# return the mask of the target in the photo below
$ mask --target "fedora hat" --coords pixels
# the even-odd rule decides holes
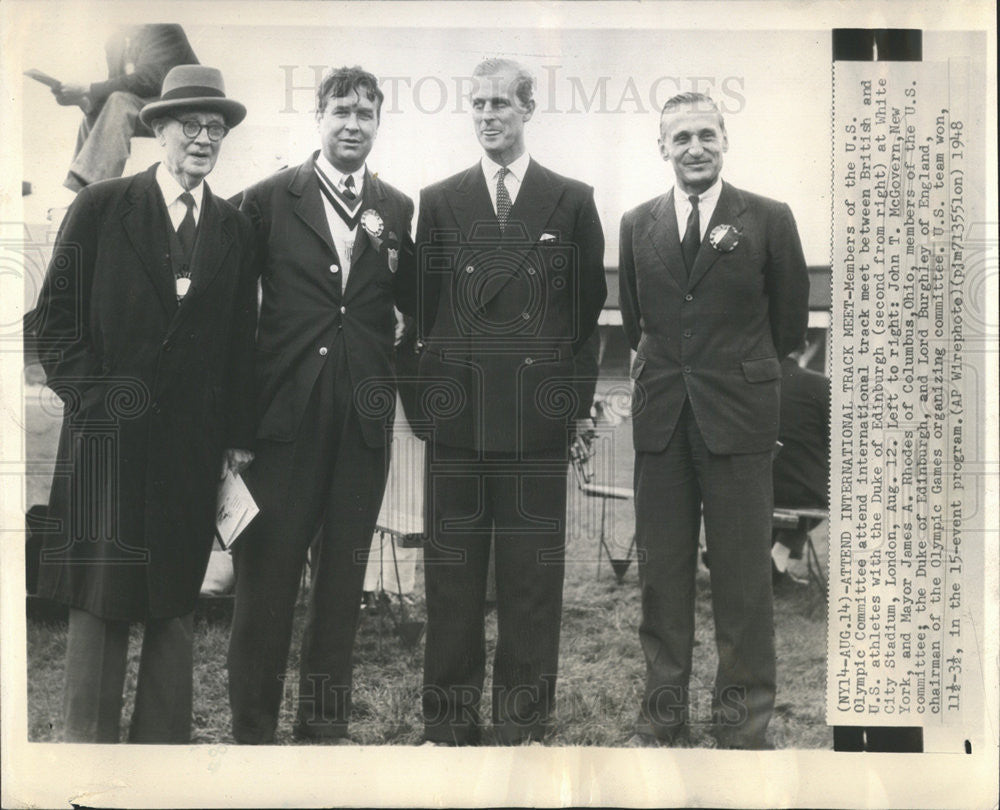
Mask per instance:
[[[164,77],[160,98],[147,104],[139,111],[139,119],[147,126],[157,118],[178,109],[214,111],[222,114],[228,127],[235,127],[245,118],[247,110],[244,105],[232,99],[226,98],[223,78],[219,69],[200,65],[179,65],[172,68]]]

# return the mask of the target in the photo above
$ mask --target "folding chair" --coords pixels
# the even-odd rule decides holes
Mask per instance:
[[[606,535],[608,500],[630,500],[634,498],[633,488],[615,486],[595,483],[593,460],[596,450],[594,440],[598,432],[594,429],[576,436],[570,448],[570,457],[578,488],[587,498],[600,498],[601,508],[597,575],[599,579],[602,552],[608,559],[619,584],[623,583],[625,574],[630,566],[635,546],[635,536],[632,537],[624,559],[614,557],[608,544]],[[599,400],[595,405],[598,413],[607,413]]]

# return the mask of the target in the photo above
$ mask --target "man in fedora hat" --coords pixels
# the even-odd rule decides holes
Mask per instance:
[[[144,24],[117,27],[105,44],[108,72],[107,79],[88,84],[63,83],[51,89],[57,103],[63,106],[77,106],[85,113],[79,128],[74,158],[64,182],[65,186],[75,192],[89,183],[121,176],[130,153],[130,138],[136,135],[148,136],[150,132],[139,119],[140,109],[159,95],[165,75],[176,65],[199,63],[182,27],[177,24]]]
[[[219,470],[239,470],[250,460],[254,426],[252,376],[256,284],[249,221],[228,203],[212,194],[204,180],[215,165],[224,136],[247,114],[244,105],[226,97],[221,72],[207,66],[177,66],[165,77],[162,98],[139,113],[163,147],[162,161],[136,176],[95,183],[81,190],[62,224],[35,312],[25,326],[37,341],[48,384],[65,403],[58,459],[49,504],[59,523],[43,544],[39,593],[69,606],[64,739],[77,742],[118,742],[130,622],[145,623],[130,742],[183,743],[190,740],[192,690],[192,617],[212,545]]]

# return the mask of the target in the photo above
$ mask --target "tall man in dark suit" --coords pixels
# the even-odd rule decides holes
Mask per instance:
[[[443,744],[472,744],[480,738],[479,702],[485,673],[484,607],[491,538],[495,539],[498,639],[493,672],[493,724],[500,744],[542,739],[554,705],[564,564],[567,449],[575,419],[588,417],[595,382],[583,355],[606,296],[603,259],[604,239],[591,188],[543,168],[526,153],[524,130],[534,111],[532,76],[515,62],[500,59],[483,62],[473,71],[472,110],[476,134],[486,154],[470,168],[422,191],[418,228],[421,334],[426,346],[418,366],[431,429],[429,492],[432,522],[424,559],[428,617],[423,703],[426,740]]]
[[[130,622],[145,622],[134,712],[129,737],[131,742],[182,743],[189,741],[192,704],[192,617],[212,546],[220,467],[239,471],[250,459],[253,439],[252,374],[256,282],[249,221],[202,182],[216,164],[223,136],[247,114],[242,104],[225,97],[222,76],[214,67],[180,66],[166,76],[162,101],[145,106],[140,114],[163,146],[163,160],[138,176],[96,183],[79,193],[63,222],[36,310],[25,327],[37,341],[48,384],[66,404],[49,509],[62,525],[44,541],[38,593],[69,605],[64,739],[76,742],[118,742]]]
[[[157,99],[166,73],[177,65],[198,64],[198,60],[181,26],[177,24],[144,24],[117,28],[105,45],[108,79],[85,85],[64,83],[52,90],[59,105],[80,107],[85,116],[80,125],[73,161],[63,185],[74,191],[99,180],[120,177],[130,154],[130,138],[137,134],[152,134],[138,118],[142,106]]]
[[[236,600],[229,654],[229,674],[234,738],[242,743],[268,743],[274,739],[291,636],[295,597],[311,540],[323,526],[312,556],[309,612],[303,639],[296,735],[301,738],[346,743],[349,719],[353,645],[367,556],[385,487],[395,396],[392,359],[395,327],[393,304],[412,315],[415,286],[410,199],[367,170],[365,162],[377,134],[383,95],[374,76],[357,67],[329,71],[317,87],[316,117],[322,148],[302,164],[278,173],[245,191],[241,208],[249,215],[257,235],[262,291],[257,350],[259,428],[256,459],[244,478],[261,511],[235,547]]]
[[[722,115],[707,96],[689,92],[668,100],[661,115],[659,144],[662,157],[673,165],[676,187],[628,212],[621,221],[620,296],[625,333],[636,355],[632,368],[636,519],[643,610],[640,638],[646,661],[646,687],[634,744],[673,743],[686,734],[694,625],[694,580],[702,512],[711,562],[711,584],[719,660],[713,699],[713,717],[720,746],[762,748],[776,693],[770,562],[770,533],[772,509],[771,460],[778,434],[780,360],[801,341],[807,325],[808,277],[799,238],[789,206],[737,189],[719,177],[728,143]]]

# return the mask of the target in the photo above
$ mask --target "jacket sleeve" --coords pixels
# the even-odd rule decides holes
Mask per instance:
[[[67,383],[80,392],[106,373],[101,357],[93,341],[90,326],[91,297],[98,237],[101,224],[100,207],[91,189],[83,188],[70,207],[59,230],[36,307],[25,319],[25,331],[36,342],[40,361],[46,372],[48,383],[67,404],[73,395],[62,386]]]
[[[631,349],[636,350],[641,336],[641,313],[639,308],[632,241],[633,219],[631,214],[627,213],[622,218],[620,229],[619,256],[619,303],[625,335]]]
[[[255,343],[257,320],[257,269],[255,240],[250,226],[245,224],[239,235],[243,250],[233,304],[232,327],[228,357],[227,402],[226,411],[229,415],[226,447],[253,450],[256,429]]]
[[[586,198],[579,210],[574,233],[574,241],[577,250],[579,275],[577,324],[573,342],[575,389],[578,408],[574,418],[584,418],[589,416],[597,381],[599,339],[596,334],[597,322],[607,297],[607,286],[604,262],[604,236],[592,190],[588,188]]]
[[[799,236],[792,212],[786,204],[782,203],[770,219],[768,242],[768,257],[765,280],[768,296],[768,309],[773,341],[779,360],[797,348],[805,336],[808,322],[809,284],[808,273]]]
[[[402,231],[399,244],[398,263],[394,279],[393,290],[396,307],[407,316],[415,316],[417,305],[417,273],[415,245],[411,233],[414,205],[412,200],[408,197],[403,197]]]
[[[132,73],[109,77],[106,81],[91,83],[89,94],[95,109],[101,107],[112,92],[123,91],[131,93],[142,98],[152,98],[160,95],[163,79],[172,67],[183,64],[198,64],[197,59],[182,27],[176,24],[153,24],[145,26],[141,47],[135,58],[134,69]]]
[[[423,189],[420,196],[420,206],[415,244],[416,313],[417,319],[417,335],[419,340],[426,340],[433,329],[437,313],[442,280],[440,272],[429,272],[430,258],[435,251],[433,236],[436,225],[433,210],[434,205],[433,196],[428,189]]]

